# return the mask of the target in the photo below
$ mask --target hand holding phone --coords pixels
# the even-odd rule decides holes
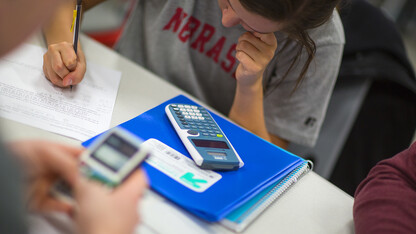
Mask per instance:
[[[141,164],[150,154],[150,150],[141,145],[142,140],[121,127],[117,127],[98,137],[81,156],[80,161],[80,171],[86,178],[98,181],[111,190],[121,184],[132,172],[138,168]],[[58,181],[52,190],[52,193],[66,202],[73,203],[71,188],[63,181]]]

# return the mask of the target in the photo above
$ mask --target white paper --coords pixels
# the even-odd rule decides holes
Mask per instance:
[[[83,141],[88,139],[106,130],[110,127],[110,123],[121,76],[121,72],[113,70],[87,62],[87,71],[82,82],[71,89],[67,88],[63,89],[55,86],[45,78],[42,67],[43,65],[43,55],[46,50],[38,46],[28,45],[24,45],[12,54],[0,60],[0,116],[6,118]]]
[[[150,190],[148,190],[142,198],[138,207],[139,209],[141,224],[135,229],[135,234],[159,233],[168,234],[191,234],[228,233],[232,233],[221,226],[216,224],[205,221],[184,210],[163,197]]]

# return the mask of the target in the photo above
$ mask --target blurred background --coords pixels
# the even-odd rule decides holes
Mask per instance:
[[[341,6],[340,13],[346,35],[346,45],[339,75],[323,126],[316,146],[312,148],[292,144],[288,150],[315,163],[314,171],[348,193],[352,196],[358,184],[364,179],[371,168],[379,161],[393,156],[408,147],[416,138],[416,77],[414,71],[416,67],[416,0],[345,0]],[[136,0],[108,0],[84,14],[83,24],[81,28],[83,32],[107,46],[112,48],[120,35]]]
[[[375,6],[379,7],[386,15],[388,17],[394,21],[402,34],[409,57],[415,69],[416,67],[416,0],[369,0],[369,2]]]

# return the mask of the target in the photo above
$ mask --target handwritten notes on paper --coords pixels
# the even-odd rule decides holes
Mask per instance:
[[[55,86],[45,78],[42,68],[44,49],[40,47],[31,45],[24,45],[12,54],[0,60],[0,116],[26,124],[77,139],[83,141],[106,130],[110,127],[110,123],[121,76],[121,72],[102,67],[89,62],[87,64],[87,71],[82,82],[71,89],[67,88],[63,89]]]

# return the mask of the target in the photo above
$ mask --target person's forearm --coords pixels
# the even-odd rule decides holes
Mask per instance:
[[[267,131],[264,119],[263,100],[263,90],[261,82],[262,79],[258,79],[258,80],[255,84],[248,86],[237,83],[235,97],[229,115],[230,119],[231,119],[255,134],[263,138],[268,141],[271,140],[269,135]]]
[[[237,84],[235,97],[229,114],[229,118],[247,129],[262,138],[279,146],[283,148],[287,148],[289,142],[281,138],[271,134],[267,130],[264,117],[263,96],[263,89],[261,81],[263,79],[259,79],[257,84],[247,87]]]
[[[46,41],[48,45],[53,44],[64,41],[72,43],[73,37],[73,33],[70,31],[73,19],[73,11],[76,5],[76,0],[68,1],[64,4],[61,5],[61,6],[51,18],[49,22],[43,29],[44,34]],[[82,14],[96,5],[106,0],[82,0]]]
[[[62,5],[51,18],[49,22],[43,29],[44,36],[46,41],[47,45],[53,44],[65,41],[72,43],[73,38],[73,33],[70,31],[73,18],[73,11],[75,8],[75,4],[69,0],[68,2]]]

